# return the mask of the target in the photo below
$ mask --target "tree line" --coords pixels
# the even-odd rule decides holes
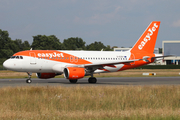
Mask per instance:
[[[31,45],[30,44],[28,41],[23,41],[20,39],[12,40],[9,36],[9,35],[8,31],[4,31],[0,29],[0,58],[8,58],[14,54],[14,53],[25,50],[30,50],[31,48],[34,50],[95,50],[99,51],[103,49],[105,51],[111,51],[113,50],[109,45],[105,46],[102,42],[98,42],[96,40],[95,42],[88,45],[86,45],[86,43],[82,38],[74,37],[73,37],[66,39],[61,43],[59,39],[54,35],[47,36],[45,35],[39,35],[33,36],[33,41]]]

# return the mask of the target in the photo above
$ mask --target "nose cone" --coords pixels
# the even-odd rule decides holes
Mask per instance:
[[[10,59],[6,60],[3,64],[4,68],[8,69],[9,70],[14,70],[14,63],[13,65],[14,62]]]
[[[20,60],[18,59],[19,60],[10,59],[6,60],[3,64],[4,68],[9,69],[7,70],[20,71],[22,70],[22,61],[18,61]]]
[[[8,60],[7,60],[3,63],[3,67],[7,69],[10,69],[10,65],[11,66]]]

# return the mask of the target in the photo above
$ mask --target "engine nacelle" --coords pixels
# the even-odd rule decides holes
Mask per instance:
[[[60,74],[52,73],[36,73],[36,76],[41,79],[44,79],[53,78],[57,75],[58,75]]]
[[[64,75],[66,79],[74,80],[82,78],[85,76],[85,68],[73,67],[68,67],[64,69]]]

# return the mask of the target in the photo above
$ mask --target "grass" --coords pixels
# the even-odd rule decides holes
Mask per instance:
[[[96,74],[93,76],[98,77],[146,77],[148,76],[143,76],[142,73],[156,73],[157,75],[152,77],[160,77],[164,76],[166,77],[175,76],[179,76],[180,70],[180,69],[129,69],[131,70],[119,71],[121,72],[106,73]],[[0,79],[4,79],[9,78],[13,79],[14,78],[28,78],[28,77],[27,73],[23,72],[12,72],[14,71],[2,70],[4,71],[0,71]],[[32,78],[37,78],[34,72],[32,75]],[[55,77],[59,78],[64,78],[64,76],[62,75],[58,76]]]
[[[124,120],[132,119],[135,120],[160,120],[164,119],[167,120],[171,120],[180,119],[180,86],[109,86],[79,87],[81,86],[73,87],[51,87],[48,86],[44,87],[8,87],[0,88],[0,119],[38,119],[42,120],[46,119],[73,120],[110,120],[108,119],[117,120],[121,119]],[[155,69],[133,69],[119,72],[99,74],[96,74],[95,77],[142,77],[142,73],[147,72],[155,72],[159,78],[159,76],[179,76],[180,69]],[[0,71],[0,78],[27,78],[27,73],[9,71],[5,70],[6,71]],[[32,77],[36,77],[34,73]]]
[[[9,87],[4,88],[0,88],[0,119],[38,119],[42,120],[46,119],[73,120],[107,120],[111,119],[116,120],[122,119],[125,120],[129,119],[138,120],[143,120],[147,119],[149,120],[153,119],[157,120],[166,119],[166,120],[173,119],[180,119],[180,86],[115,86],[87,87],[79,87],[81,86],[73,87],[60,87],[62,86],[55,87],[51,87],[47,86],[45,87],[17,87],[13,88]]]

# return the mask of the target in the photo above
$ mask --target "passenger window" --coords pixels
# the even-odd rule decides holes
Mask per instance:
[[[19,59],[19,56],[16,56],[16,59]]]

